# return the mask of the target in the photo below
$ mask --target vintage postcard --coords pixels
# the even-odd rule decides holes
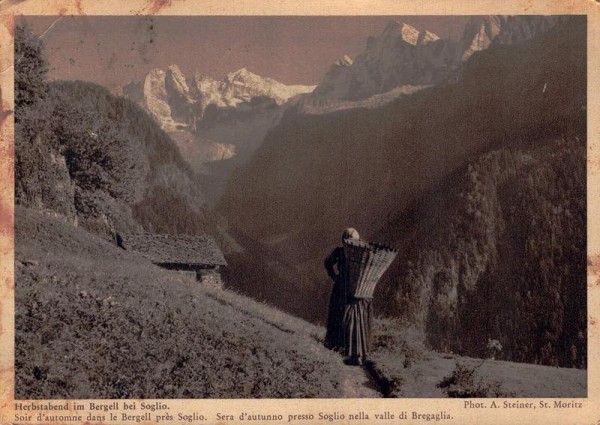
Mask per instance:
[[[557,5],[519,0],[500,5],[490,2],[277,2],[244,1],[234,4],[169,0],[119,2],[0,0],[1,209],[0,424],[305,424],[498,423],[600,424],[598,301],[600,258],[597,223],[598,190],[600,3],[586,0]]]

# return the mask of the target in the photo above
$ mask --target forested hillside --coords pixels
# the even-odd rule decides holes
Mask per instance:
[[[119,231],[145,230],[168,233],[212,233],[222,241],[226,240],[221,229],[223,221],[203,207],[204,199],[194,175],[182,158],[176,146],[145,111],[129,100],[114,96],[105,88],[91,83],[76,81],[48,82],[45,77],[45,62],[42,43],[25,27],[17,27],[16,60],[19,67],[17,75],[23,82],[16,81],[16,123],[15,164],[16,180],[15,197],[18,204],[51,211],[110,239]],[[163,214],[167,207],[170,214]]]
[[[381,307],[391,314],[399,314],[426,330],[428,343],[436,349],[485,356],[487,340],[496,339],[502,343],[500,358],[558,366],[586,367],[586,245],[585,144],[582,137],[552,140],[534,147],[496,150],[481,156],[447,182],[419,198],[408,208],[388,222],[377,236],[398,235],[393,244],[400,248],[399,258],[381,285]]]

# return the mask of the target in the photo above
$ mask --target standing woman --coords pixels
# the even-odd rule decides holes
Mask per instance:
[[[349,363],[355,365],[363,365],[369,346],[372,311],[371,299],[365,298],[355,298],[351,293],[348,276],[349,270],[348,262],[343,247],[338,247],[325,259],[325,267],[329,276],[335,281],[329,305],[329,312],[325,345],[331,349],[341,351],[349,357]],[[347,228],[342,235],[342,242],[349,240],[359,240],[360,236],[354,228]]]

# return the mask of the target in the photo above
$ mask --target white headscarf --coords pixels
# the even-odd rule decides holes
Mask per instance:
[[[342,241],[346,240],[347,239],[360,239],[360,236],[356,229],[352,228],[348,228],[344,230],[342,237]]]

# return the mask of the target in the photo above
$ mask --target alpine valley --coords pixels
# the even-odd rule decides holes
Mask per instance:
[[[315,85],[287,85],[243,67],[221,76],[207,76],[203,70],[210,58],[198,57],[196,72],[185,76],[182,63],[154,68],[143,78],[111,90],[90,82],[49,80],[41,39],[19,26],[16,31],[15,68],[15,395],[21,398],[119,398],[478,397],[583,397],[587,396],[586,180],[587,20],[580,16],[476,16],[469,18],[461,37],[447,38],[400,21],[391,21],[354,56],[343,51]],[[399,254],[375,289],[373,343],[367,368],[345,366],[340,355],[322,346],[332,285],[322,264],[348,227],[356,228],[363,239],[393,245]],[[225,255],[224,290],[206,287],[117,246],[120,233],[212,235]],[[51,64],[53,50],[45,46]]]
[[[123,87],[123,95],[143,106],[175,142],[186,160],[199,173],[205,176],[203,189],[211,199],[218,197],[232,169],[248,159],[261,143],[269,129],[277,125],[289,101],[301,94],[311,92],[315,86],[287,86],[272,79],[258,76],[243,68],[229,74],[219,81],[196,72],[191,79],[184,76],[177,65],[171,65],[166,70],[154,69],[148,74],[143,82],[129,84]]]
[[[232,236],[245,249],[230,253],[228,279],[232,286],[308,319],[325,318],[329,286],[324,284],[322,261],[336,242],[343,227],[357,227],[364,236],[400,247],[401,258],[386,275],[377,298],[380,309],[403,318],[425,331],[428,340],[435,348],[481,355],[487,337],[513,341],[503,354],[515,360],[562,365],[585,365],[585,307],[574,293],[585,294],[584,228],[585,84],[585,23],[581,18],[554,16],[476,16],[469,20],[460,39],[443,39],[431,32],[392,20],[378,37],[368,38],[365,50],[353,59],[344,54],[332,65],[317,86],[287,86],[242,69],[227,75],[221,82],[197,73],[191,78],[184,77],[176,66],[150,72],[143,84],[125,86],[124,93],[145,107],[177,144],[184,158],[204,177],[201,184],[218,214],[226,218]],[[499,311],[490,288],[494,288],[514,306],[508,311]],[[555,221],[542,220],[549,228],[526,226],[550,213]],[[568,171],[572,173],[550,187],[544,180]],[[533,332],[543,332],[533,348],[523,348]],[[529,297],[539,300],[541,312],[528,312]],[[543,255],[560,250],[551,256],[559,264],[549,265]],[[543,303],[549,291],[558,304]],[[578,329],[566,335],[566,322]],[[483,310],[488,317],[472,321]],[[563,245],[577,247],[566,252]],[[454,338],[459,330],[466,336]]]

